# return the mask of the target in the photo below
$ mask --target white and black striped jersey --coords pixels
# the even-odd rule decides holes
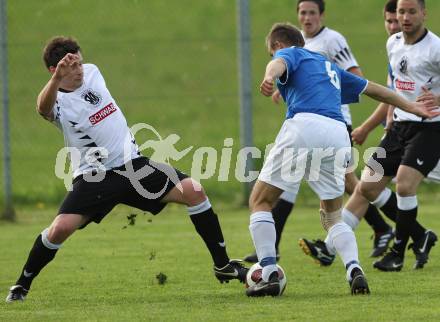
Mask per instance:
[[[337,65],[342,69],[347,70],[353,67],[358,67],[358,64],[348,45],[346,39],[338,32],[327,27],[323,27],[313,38],[307,38],[303,32],[302,33],[305,40],[305,48],[312,51],[317,52],[325,56],[329,60]],[[348,125],[352,124],[350,112],[348,105],[342,105],[341,109],[345,120]]]
[[[103,169],[108,170],[120,166],[139,155],[138,148],[127,124],[125,117],[108,90],[105,81],[98,68],[92,64],[83,64],[84,73],[82,86],[72,92],[58,91],[56,102],[53,108],[54,118],[53,122],[63,133],[66,147],[76,148],[80,153],[80,160],[73,160],[76,156],[71,153],[71,159],[74,177],[96,169],[98,165]]]
[[[392,76],[394,90],[410,101],[416,101],[416,98],[423,93],[422,87],[426,87],[432,91],[434,95],[440,95],[440,38],[431,32],[427,30],[424,35],[414,44],[406,44],[402,32],[392,35],[387,42],[387,50]],[[440,116],[429,120],[425,120],[415,115],[396,108],[394,111],[394,119],[397,121],[413,121],[436,122],[440,122]]]

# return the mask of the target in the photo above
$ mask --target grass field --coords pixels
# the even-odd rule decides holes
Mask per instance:
[[[316,209],[297,207],[286,225],[286,232],[281,243],[281,262],[288,279],[287,289],[281,298],[248,299],[244,294],[244,287],[236,281],[226,284],[219,284],[213,276],[210,257],[201,240],[196,234],[183,208],[172,206],[156,217],[139,213],[135,225],[127,225],[126,215],[133,212],[129,209],[120,207],[99,225],[93,224],[67,241],[54,260],[37,278],[26,302],[8,305],[0,300],[0,321],[269,321],[438,321],[440,317],[438,306],[438,294],[440,258],[438,246],[433,249],[431,259],[423,271],[412,271],[414,255],[408,251],[404,271],[397,273],[384,273],[373,270],[369,254],[371,245],[370,230],[364,222],[358,227],[357,236],[361,259],[373,293],[366,297],[351,297],[342,264],[338,258],[330,268],[320,268],[296,246],[300,237],[324,237]],[[7,289],[15,280],[36,234],[44,228],[49,220],[48,212],[22,209],[19,225],[7,224],[0,226],[0,242],[2,249],[0,260],[0,296],[6,296]],[[220,207],[220,218],[231,257],[241,257],[251,250],[247,211]],[[436,206],[421,206],[421,216],[428,227],[440,231]],[[160,286],[155,276],[161,272],[167,276],[167,282]]]

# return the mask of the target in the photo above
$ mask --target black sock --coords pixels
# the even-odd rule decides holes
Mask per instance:
[[[392,192],[389,198],[385,204],[380,208],[383,213],[390,219],[394,222],[396,222],[397,210],[398,212],[397,205],[397,200],[395,192]]]
[[[272,210],[272,215],[275,223],[276,235],[276,239],[275,246],[278,253],[278,249],[282,234],[284,227],[288,217],[294,206],[294,204],[290,202],[286,201],[282,199],[279,199],[277,203]]]
[[[390,230],[391,228],[385,221],[375,206],[371,204],[370,203],[366,213],[364,217],[367,222],[373,229],[376,234],[384,233]]]
[[[396,240],[398,243],[394,242],[393,249],[397,252],[403,257],[405,250],[407,244],[412,230],[416,221],[418,206],[410,210],[404,210],[398,209],[398,212],[396,224]]]
[[[58,249],[50,249],[45,246],[42,241],[41,233],[36,239],[34,243],[33,247],[30,252],[26,263],[24,266],[20,276],[15,285],[20,285],[29,290],[33,280],[46,265],[54,258],[56,253]]]
[[[195,227],[197,231],[204,241],[211,255],[213,260],[216,267],[220,268],[225,266],[229,262],[229,258],[226,251],[226,247],[224,244],[224,240],[221,228],[218,219],[217,215],[213,212],[212,208],[200,213],[190,215],[191,220]]]

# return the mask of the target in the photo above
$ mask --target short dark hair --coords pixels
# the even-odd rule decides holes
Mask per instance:
[[[299,7],[300,3],[308,1],[310,2],[314,2],[318,6],[320,14],[324,13],[325,9],[325,1],[323,0],[298,0],[297,3],[297,12],[299,11]]]
[[[305,43],[304,39],[299,29],[293,25],[289,23],[275,23],[272,27],[269,33],[266,38],[266,44],[270,50],[272,49],[277,41],[281,42],[286,45],[293,46],[304,47]]]
[[[426,5],[425,4],[425,0],[417,0],[418,3],[422,9],[425,9]],[[396,1],[398,2],[399,0]]]
[[[49,40],[45,47],[43,51],[43,59],[45,64],[47,68],[50,68],[51,66],[56,67],[59,61],[68,53],[76,54],[80,51],[80,47],[78,43],[74,38],[70,37],[60,36],[56,36]]]
[[[388,0],[385,5],[384,8],[384,16],[386,12],[392,13],[396,13],[397,7],[397,1],[399,0]]]

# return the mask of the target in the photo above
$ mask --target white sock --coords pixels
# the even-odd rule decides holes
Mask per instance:
[[[353,231],[356,229],[360,222],[358,218],[351,212],[348,209],[344,208],[342,210],[342,218],[345,223],[351,227]]]
[[[355,236],[353,230],[345,223],[338,223],[331,227],[328,233],[329,238],[332,242],[337,252],[341,258],[347,270],[347,280],[350,280],[350,276],[351,270],[355,267],[359,267],[358,250]]]
[[[392,192],[389,188],[385,188],[378,196],[378,197],[372,202],[371,203],[378,208],[380,208],[384,206],[389,199],[392,193]]]
[[[259,211],[252,214],[250,218],[250,223],[249,228],[260,264],[263,268],[262,273],[262,278],[264,281],[268,281],[269,277],[272,272],[277,271],[276,262],[276,252],[275,248],[276,232],[273,218],[270,212]]]
[[[336,250],[332,242],[332,240],[330,240],[329,235],[328,233],[324,241],[326,245],[326,247],[328,251],[331,255],[336,255]]]

